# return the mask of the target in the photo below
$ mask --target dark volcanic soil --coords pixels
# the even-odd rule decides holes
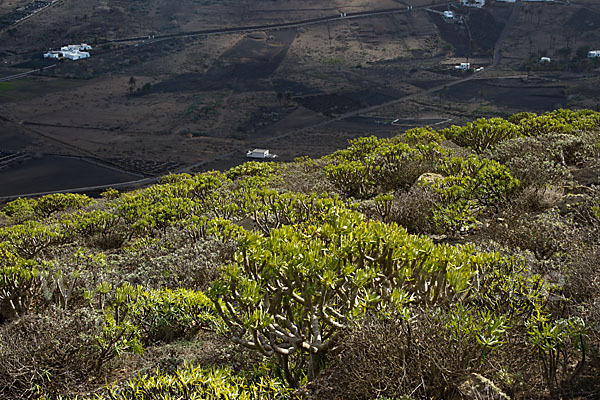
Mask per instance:
[[[138,176],[129,174],[108,168],[80,159],[56,156],[45,156],[41,158],[32,158],[13,168],[0,171],[0,196],[7,196],[28,193],[61,190],[65,190],[73,188],[126,182],[139,179]]]
[[[330,116],[338,115],[375,105],[384,103],[396,97],[389,95],[374,91],[368,90],[359,90],[361,91],[343,93],[323,94],[298,98],[294,99],[299,103],[311,110]]]
[[[600,13],[595,12],[591,10],[581,8],[571,17],[567,24],[571,28],[580,31],[590,31],[600,29]]]
[[[23,135],[18,133],[11,127],[5,126],[4,121],[0,120],[0,151],[4,151],[13,152],[18,151],[26,146],[31,143],[31,139]]]
[[[553,110],[565,106],[567,101],[563,86],[543,86],[524,82],[518,79],[508,79],[501,81],[475,80],[451,87],[444,93],[444,97],[450,100],[454,99],[464,101],[483,99],[497,105],[525,111],[531,111],[536,112]]]
[[[255,38],[255,36],[248,36],[242,39],[238,43],[219,58],[205,74],[191,73],[182,74],[153,86],[155,92],[208,91],[213,90],[234,89],[238,91],[247,91],[256,85],[256,80],[268,78],[279,66],[284,59],[290,46],[296,37],[296,30],[282,30],[262,38]]]
[[[510,11],[511,10],[503,9],[494,10],[494,14],[488,10],[480,9],[465,10],[461,9],[465,24],[447,23],[439,14],[431,13],[428,14],[437,27],[443,40],[453,45],[455,56],[460,57],[479,55],[488,55],[493,49],[504,27]]]

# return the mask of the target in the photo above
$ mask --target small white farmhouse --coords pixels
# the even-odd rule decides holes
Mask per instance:
[[[587,57],[590,58],[599,58],[600,56],[600,50],[591,50],[593,51],[589,51]]]
[[[482,8],[485,4],[485,0],[460,0],[460,4],[463,6],[470,7]]]
[[[267,149],[255,149],[253,150],[249,150],[246,155],[249,158],[257,158],[262,159],[275,158],[278,156],[274,154],[270,154],[269,150]]]
[[[83,51],[92,50],[91,46],[85,43],[81,43],[83,44],[69,45],[63,46],[61,47],[61,51]]]
[[[62,58],[63,56],[62,52],[58,51],[53,51],[51,50],[46,53],[45,52],[43,56],[44,58],[57,59]]]
[[[454,68],[457,70],[467,71],[468,70],[471,68],[471,64],[467,62],[465,63],[461,63],[460,65],[456,65]]]
[[[92,48],[90,45],[83,43],[78,45],[70,45],[62,46],[60,50],[51,50],[44,54],[44,58],[59,59],[66,58],[72,60],[77,60],[90,57],[90,53],[83,50],[91,50]]]
[[[549,63],[551,62],[551,58],[547,57],[541,57],[539,61],[539,63]]]

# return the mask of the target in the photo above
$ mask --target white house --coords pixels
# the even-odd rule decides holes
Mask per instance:
[[[61,47],[61,51],[83,51],[92,50],[91,46],[85,43],[81,43],[83,44],[69,45],[63,46]]]
[[[443,18],[448,20],[450,19],[454,19],[454,13],[451,11],[444,11],[443,14]]]
[[[463,6],[470,7],[482,8],[485,4],[485,0],[460,0],[460,4]]]
[[[73,60],[77,60],[90,57],[90,53],[86,52],[78,51],[63,51],[63,56],[68,59]]]
[[[466,63],[462,63],[458,65],[457,64],[454,68],[457,70],[467,71],[468,70],[471,68],[471,64],[467,62]]]
[[[246,155],[249,158],[257,158],[262,159],[275,158],[278,156],[274,154],[270,154],[269,150],[267,149],[255,149],[253,150],[249,150]]]
[[[44,53],[43,57],[45,58],[56,59],[63,58],[63,53],[59,51],[53,51],[51,50],[46,53]]]
[[[83,43],[78,45],[70,45],[62,46],[60,50],[50,50],[46,53],[43,54],[44,58],[56,59],[60,59],[65,58],[72,60],[77,60],[90,57],[90,53],[83,50],[91,50],[92,48],[90,45]]]
[[[600,50],[591,50],[593,51],[589,51],[587,57],[590,58],[596,58],[600,57]]]
[[[549,63],[551,62],[551,58],[547,57],[541,57],[539,61],[539,63]]]

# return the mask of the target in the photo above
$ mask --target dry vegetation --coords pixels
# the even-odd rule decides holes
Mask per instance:
[[[389,139],[366,137],[353,140],[348,147],[320,159],[301,158],[292,163],[250,162],[222,172],[164,176],[157,185],[131,192],[105,191],[99,200],[76,194],[59,194],[9,202],[0,211],[0,393],[5,398],[117,398],[122,400],[158,398],[248,399],[590,399],[600,395],[599,348],[600,156],[599,139],[600,113],[562,110],[542,115],[521,112],[506,119],[485,119],[436,131],[430,128],[413,129]]]

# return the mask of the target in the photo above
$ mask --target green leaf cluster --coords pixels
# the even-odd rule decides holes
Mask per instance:
[[[286,400],[298,397],[292,395],[292,391],[280,380],[263,376],[253,379],[246,378],[229,369],[223,368],[216,368],[208,369],[197,366],[185,364],[169,374],[158,370],[142,374],[124,384],[115,384],[106,389],[105,393],[97,394],[91,397],[77,397],[73,400],[98,400],[102,399],[123,400],[153,399],[170,400],[180,399],[199,400]]]

